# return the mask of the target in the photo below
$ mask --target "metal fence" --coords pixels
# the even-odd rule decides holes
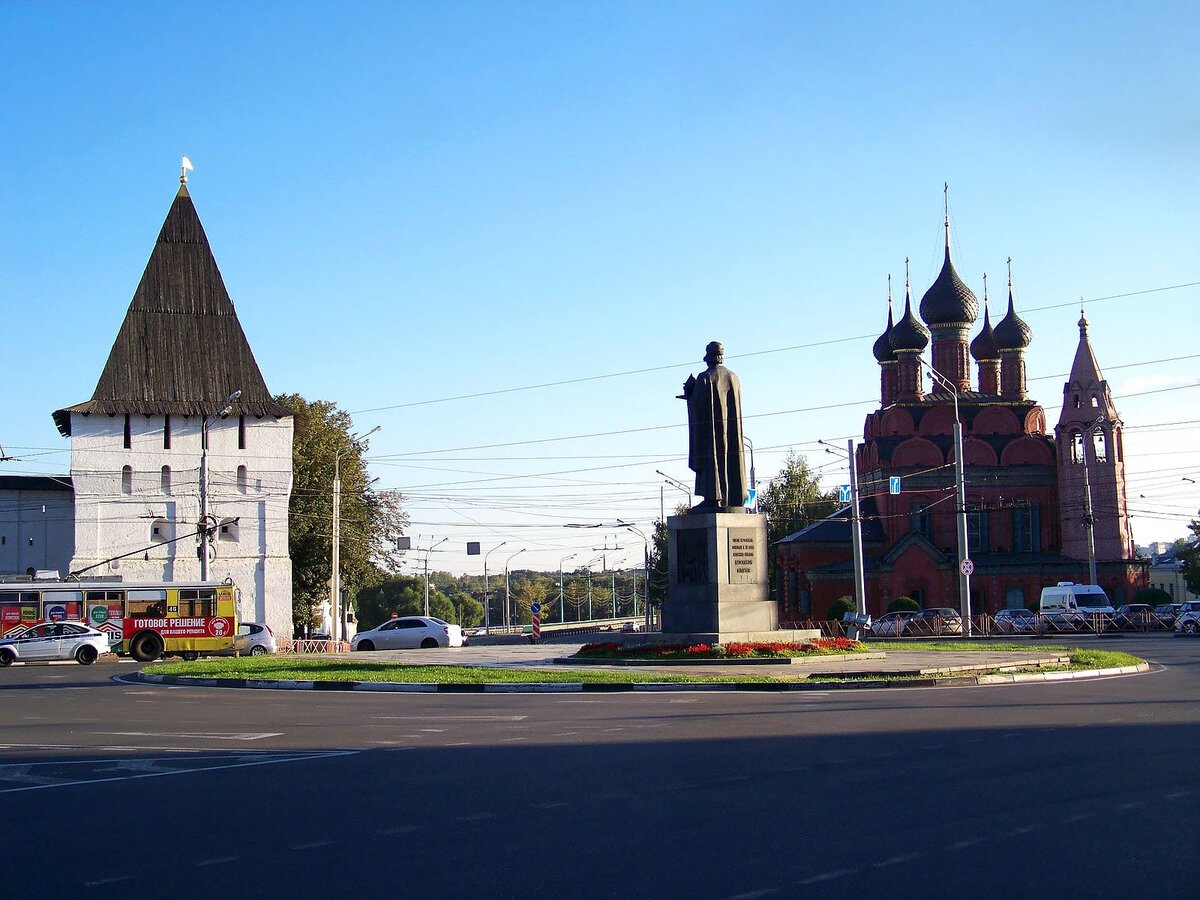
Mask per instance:
[[[1152,615],[1125,615],[1102,613],[1058,613],[1016,618],[1001,617],[985,614],[971,617],[971,630],[974,636],[988,637],[1035,636],[1084,634],[1172,632],[1175,622],[1169,618]],[[937,637],[960,637],[964,634],[960,618],[910,618],[898,626],[890,622],[878,632],[867,626],[865,636],[874,639],[903,639]],[[792,620],[780,622],[780,629],[819,629],[824,637],[848,637],[853,625],[837,620]]]

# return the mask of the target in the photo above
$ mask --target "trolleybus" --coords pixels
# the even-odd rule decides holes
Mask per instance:
[[[108,634],[111,652],[126,654],[143,663],[164,656],[176,655],[193,660],[202,653],[232,649],[237,631],[238,588],[229,580],[220,583],[188,582],[147,583],[71,581],[0,583],[0,637],[17,637],[42,622],[82,621]]]

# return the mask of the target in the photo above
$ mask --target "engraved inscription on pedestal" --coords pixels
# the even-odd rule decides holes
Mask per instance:
[[[688,529],[675,532],[676,541],[677,579],[679,584],[706,584],[708,580],[708,568],[706,534],[704,529]]]
[[[755,583],[757,568],[755,530],[747,528],[730,528],[728,532],[729,538],[729,583],[734,584]]]

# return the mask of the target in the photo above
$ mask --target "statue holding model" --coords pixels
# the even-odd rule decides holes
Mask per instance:
[[[738,376],[723,366],[723,346],[715,340],[707,345],[704,360],[709,367],[698,376],[689,376],[681,396],[687,403],[689,426],[689,442],[688,465],[695,473],[695,493],[705,498],[704,502],[692,508],[698,512],[744,507],[748,498],[743,443],[740,388]]]

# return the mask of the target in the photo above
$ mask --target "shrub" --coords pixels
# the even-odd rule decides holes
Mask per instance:
[[[903,596],[895,599],[889,603],[886,609],[887,612],[906,611],[918,611],[920,607],[919,603],[911,597]]]
[[[833,602],[829,608],[826,618],[841,621],[847,612],[856,612],[856,603],[853,597],[845,596]]]
[[[1134,594],[1131,603],[1144,603],[1155,607],[1174,602],[1172,597],[1167,592],[1157,588],[1150,587],[1141,589]]]

